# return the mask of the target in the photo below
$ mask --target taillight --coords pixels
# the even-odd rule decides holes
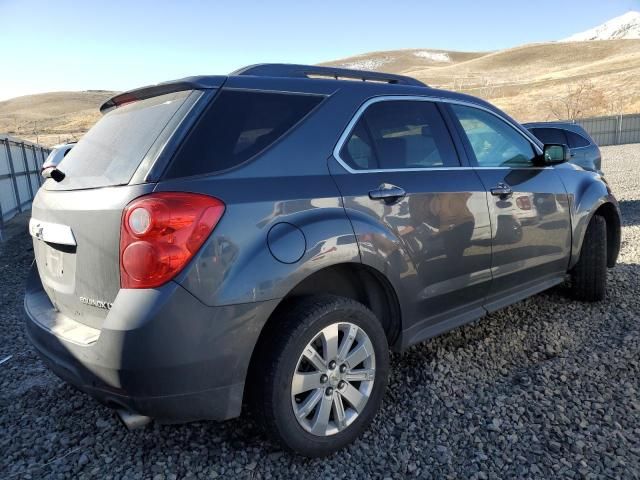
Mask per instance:
[[[180,272],[209,236],[224,213],[225,207],[224,203],[218,199],[201,194],[170,192],[161,192],[144,196],[135,200],[125,208],[122,219],[120,246],[120,275],[122,288],[152,288],[164,284]]]

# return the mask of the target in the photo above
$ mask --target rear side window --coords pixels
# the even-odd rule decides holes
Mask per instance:
[[[576,133],[569,131],[565,131],[568,141],[568,146],[571,148],[579,148],[589,146],[590,142],[582,136]]]
[[[545,144],[560,144],[569,145],[564,130],[557,128],[535,128],[531,130],[535,136]]]
[[[182,106],[195,100],[196,94],[190,98],[192,91],[181,91],[134,102],[117,108],[105,114],[63,158],[58,167],[66,176],[60,183],[51,180],[47,181],[46,188],[53,190],[65,190],[94,188],[127,184],[163,130],[173,121],[180,121],[176,118],[185,111]]]
[[[284,135],[325,98],[317,95],[263,92],[223,90],[215,98],[184,142],[168,170],[166,177],[173,178],[203,174],[225,170],[245,162],[271,145]]]
[[[459,162],[448,130],[435,103],[424,101],[389,100],[372,104],[359,119],[350,136],[341,149],[340,157],[354,170],[428,168],[458,166]]]

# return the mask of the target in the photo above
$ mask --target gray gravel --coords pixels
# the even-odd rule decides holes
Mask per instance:
[[[116,419],[113,412],[63,383],[46,369],[27,342],[22,327],[22,287],[32,256],[28,238],[21,228],[12,240],[0,247],[0,360],[13,356],[0,365],[0,478],[253,478],[404,478],[408,477],[431,478],[640,478],[640,145],[603,148],[605,172],[621,203],[624,217],[623,246],[618,266],[609,273],[609,300],[590,305],[571,302],[562,286],[489,316],[480,321],[411,349],[402,356],[393,356],[391,382],[383,409],[369,431],[351,447],[327,459],[309,460],[284,453],[267,441],[247,416],[225,423],[197,423],[179,426],[151,426],[141,431],[127,432]]]

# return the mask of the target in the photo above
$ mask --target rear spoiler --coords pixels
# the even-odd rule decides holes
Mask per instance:
[[[100,112],[104,114],[115,108],[125,104],[157,96],[186,90],[219,88],[223,85],[227,78],[226,76],[194,76],[181,79],[143,87],[118,94],[105,101],[100,107]]]

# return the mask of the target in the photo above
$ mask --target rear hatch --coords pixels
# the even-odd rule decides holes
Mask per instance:
[[[111,110],[86,134],[61,162],[57,168],[66,175],[62,181],[47,180],[34,199],[30,231],[34,239],[34,250],[38,271],[45,291],[56,308],[66,317],[99,329],[120,288],[119,249],[121,217],[125,206],[135,198],[151,192],[156,185],[137,180],[143,179],[190,109],[201,95],[200,91],[186,90],[139,100]]]

